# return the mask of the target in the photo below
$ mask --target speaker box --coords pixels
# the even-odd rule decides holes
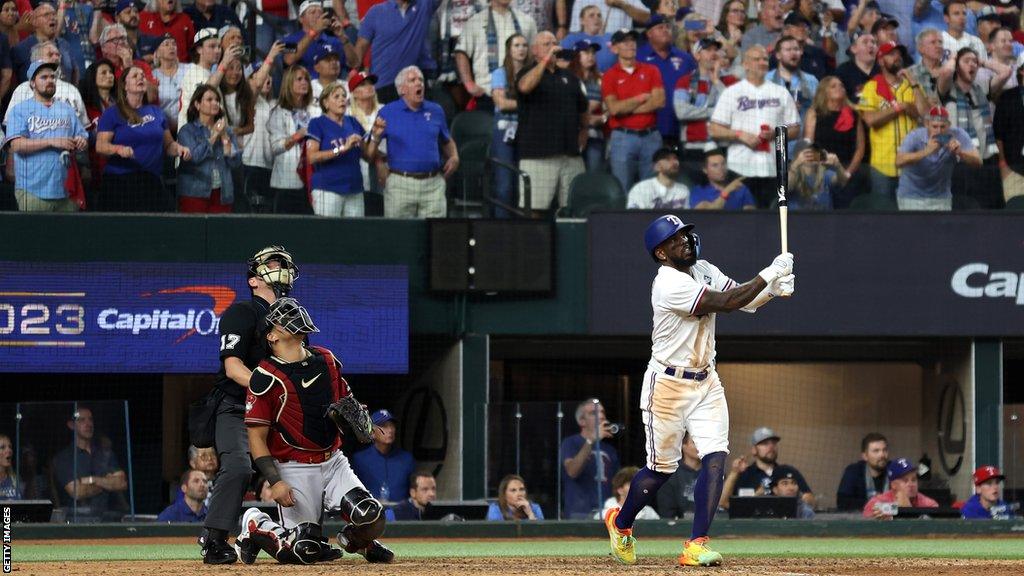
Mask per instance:
[[[554,288],[554,223],[550,221],[528,220],[439,219],[428,221],[430,244],[430,289],[434,292],[524,294],[550,294]]]

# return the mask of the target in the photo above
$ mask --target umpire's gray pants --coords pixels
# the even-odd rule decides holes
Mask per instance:
[[[239,525],[243,497],[248,487],[252,470],[247,431],[244,421],[244,406],[236,403],[232,398],[225,398],[218,407],[215,432],[215,446],[218,454],[220,466],[216,476],[204,527],[234,532]]]

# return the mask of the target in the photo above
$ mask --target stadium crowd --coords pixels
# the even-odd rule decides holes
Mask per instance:
[[[246,0],[229,4],[213,0],[150,0],[145,6],[133,0],[5,0],[0,9],[0,81],[7,159],[0,204],[25,211],[272,212],[335,216],[438,217],[460,195],[479,195],[484,179],[499,218],[526,207],[540,211],[566,206],[573,181],[581,174],[595,175],[584,185],[611,189],[631,208],[749,209],[770,207],[774,196],[773,127],[789,126],[791,203],[795,209],[892,208],[926,210],[1016,207],[1024,196],[1024,100],[1019,86],[1024,54],[1020,7],[1015,3],[974,0],[497,0]]]

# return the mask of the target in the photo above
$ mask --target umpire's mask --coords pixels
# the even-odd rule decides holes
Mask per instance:
[[[273,245],[265,248],[256,253],[248,262],[250,277],[259,277],[271,287],[278,298],[285,296],[290,292],[294,282],[300,276],[289,252],[281,246]],[[277,261],[279,268],[271,268],[268,263]]]

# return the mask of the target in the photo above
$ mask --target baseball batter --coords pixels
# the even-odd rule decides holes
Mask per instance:
[[[342,450],[339,425],[337,407],[346,403],[361,411],[362,425],[349,420],[353,427],[362,426],[368,439],[371,425],[368,414],[354,399],[346,381],[341,375],[342,365],[327,348],[304,345],[305,335],[318,331],[307,312],[294,298],[279,298],[271,305],[266,318],[269,329],[265,335],[272,356],[261,362],[252,375],[246,401],[245,423],[248,428],[250,450],[257,468],[270,484],[273,499],[279,504],[281,525],[274,523],[269,516],[252,507],[243,516],[243,530],[238,539],[239,556],[244,563],[252,564],[261,548],[282,563],[303,564],[340,558],[342,552],[329,546],[321,533],[321,523],[324,512],[341,517],[347,524],[338,535],[339,544],[348,552],[361,554],[370,562],[392,562],[394,554],[375,539],[384,532],[385,518],[383,506],[369,494],[352,470]]]
[[[646,438],[647,464],[633,479],[628,495],[621,508],[611,508],[605,516],[613,557],[623,564],[635,564],[636,558],[632,526],[637,513],[653,500],[658,490],[676,470],[681,459],[684,434],[689,431],[703,464],[694,487],[694,516],[691,538],[684,543],[678,564],[685,566],[707,566],[720,564],[723,556],[709,548],[708,531],[718,504],[724,480],[724,466],[728,450],[729,415],[724,390],[715,368],[715,314],[741,309],[750,313],[777,296],[791,296],[794,290],[793,257],[788,253],[781,254],[754,278],[740,286],[706,260],[700,260],[700,239],[693,231],[694,225],[684,223],[675,215],[666,215],[654,220],[645,231],[646,251],[660,266],[652,286],[651,300],[653,313],[652,354],[644,379],[641,395],[641,408]]]

